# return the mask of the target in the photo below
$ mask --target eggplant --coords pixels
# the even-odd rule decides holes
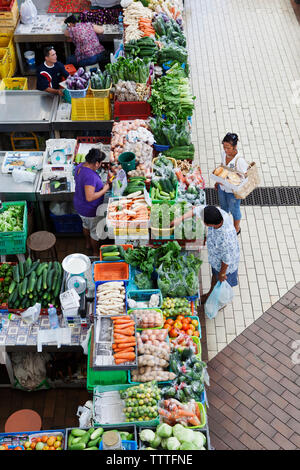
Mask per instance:
[[[83,67],[79,67],[78,71],[77,69],[77,74],[79,77],[83,75],[85,72],[84,68]]]

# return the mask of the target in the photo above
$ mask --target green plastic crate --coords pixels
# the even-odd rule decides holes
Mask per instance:
[[[111,391],[118,391],[127,389],[138,385],[122,384],[117,385],[99,386],[98,386],[94,387],[93,396],[93,422],[94,426],[102,426],[102,423],[99,423],[94,420],[95,398],[96,394]],[[146,421],[134,421],[119,423],[110,423],[114,426],[127,426],[131,424],[135,424],[138,427],[145,426],[157,426],[159,423],[159,415],[158,417],[152,420]]]
[[[89,367],[90,361],[91,338],[89,341],[88,351],[87,374],[87,390],[92,392],[95,386],[102,385],[107,385],[128,384],[127,375],[127,370],[96,371]]]
[[[18,232],[0,232],[0,255],[21,254],[26,252],[26,244],[28,228],[27,211],[27,206],[26,201],[16,201],[12,202],[3,202],[3,208],[7,209],[12,206],[24,206],[23,221],[23,230]]]

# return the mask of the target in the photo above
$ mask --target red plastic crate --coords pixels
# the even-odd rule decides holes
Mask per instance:
[[[13,7],[14,3],[15,0],[0,0],[0,11],[11,11],[12,7]]]
[[[141,119],[145,120],[148,119],[151,114],[151,107],[149,103],[145,101],[126,101],[128,102],[114,101],[114,121],[127,120]]]

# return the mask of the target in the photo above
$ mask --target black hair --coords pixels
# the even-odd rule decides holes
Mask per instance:
[[[73,15],[71,15],[65,19],[64,22],[66,24],[76,24],[78,22],[77,18]]]
[[[222,144],[226,142],[232,145],[232,146],[236,146],[238,141],[239,141],[238,135],[234,133],[227,133],[223,139],[222,142]]]
[[[207,205],[204,209],[204,223],[208,225],[219,225],[223,220],[222,214],[221,213],[217,207]]]
[[[49,52],[52,50],[54,50],[54,46],[47,46],[43,48],[44,57],[45,57],[49,56]]]
[[[106,154],[98,149],[96,148],[91,148],[85,158],[86,162],[91,164],[100,163],[106,158]]]

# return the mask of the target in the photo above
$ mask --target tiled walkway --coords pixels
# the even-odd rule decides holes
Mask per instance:
[[[300,379],[300,283],[299,283],[277,302],[264,314],[209,362],[208,367],[210,378],[210,386],[208,390],[209,409],[208,414],[212,445],[218,450],[225,449],[235,450],[246,449],[257,450],[261,449],[272,450],[278,449],[291,450],[300,448],[300,418],[299,401]]]
[[[221,140],[228,131],[239,133],[240,139],[239,149],[248,161],[256,161],[260,170],[261,186],[296,186],[300,179],[300,99],[295,101],[294,87],[297,80],[300,89],[299,25],[290,0],[249,0],[245,1],[231,0],[208,2],[204,0],[185,0],[186,25],[193,92],[197,97],[193,123],[193,136],[198,158],[207,186],[214,186],[209,174],[220,162]],[[242,230],[240,239],[241,259],[239,270],[239,286],[235,288],[235,297],[233,303],[220,312],[215,320],[206,321],[208,354],[210,360],[300,280],[299,221],[300,207],[272,207],[244,206],[242,210]],[[202,280],[203,292],[207,291],[210,284],[210,270],[207,260],[207,252],[203,250]]]

